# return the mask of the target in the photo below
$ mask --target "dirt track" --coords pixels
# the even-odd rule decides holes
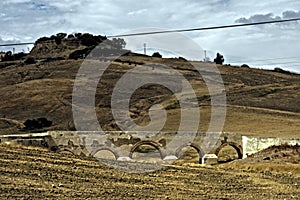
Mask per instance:
[[[0,190],[0,199],[43,199],[47,198],[64,199],[179,199],[292,199],[300,199],[300,178],[290,173],[279,174],[256,172],[223,169],[215,167],[202,167],[198,165],[180,166],[172,166],[162,170],[145,174],[129,174],[111,169],[92,159],[86,158],[80,158],[70,155],[54,153],[39,149],[1,145],[0,148],[0,181],[1,185]]]

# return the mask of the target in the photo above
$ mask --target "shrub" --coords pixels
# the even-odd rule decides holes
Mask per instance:
[[[81,50],[77,50],[73,52],[69,55],[69,59],[82,59],[86,57],[92,50],[92,49],[94,49],[89,47]]]
[[[36,42],[36,44],[42,42],[52,40],[51,38],[46,37],[43,37],[39,38]]]
[[[74,38],[76,37],[72,34],[69,34],[67,37],[69,39]]]
[[[126,44],[125,40],[121,38],[113,38],[112,41],[112,46],[117,49],[120,50],[125,48]]]
[[[62,39],[63,39],[68,35],[65,33],[59,33],[55,35],[57,36],[55,37]]]
[[[93,38],[82,38],[81,40],[81,44],[85,46],[97,46],[98,44],[98,42]]]
[[[29,119],[24,122],[25,128],[25,130],[31,130],[40,129],[46,127],[50,127],[52,125],[52,121],[50,121],[46,118],[42,117],[44,118],[40,118],[31,120]]]
[[[276,67],[276,69],[275,67],[273,71],[276,72],[286,74],[294,74],[292,72],[285,70],[282,69],[278,67]]]
[[[187,59],[183,57],[179,57],[178,59],[183,61],[187,61]]]
[[[76,33],[73,35],[77,38],[80,38],[82,34],[83,33]]]
[[[35,64],[36,62],[35,58],[31,57],[29,57],[23,62],[28,65],[31,64]]]
[[[158,52],[156,52],[152,54],[152,57],[161,58],[162,58],[162,55]]]
[[[245,68],[250,68],[249,65],[245,64],[244,64],[240,67]]]
[[[222,55],[219,53],[217,53],[216,58],[214,60],[215,63],[221,65],[223,65],[224,61],[224,59],[223,55]]]
[[[10,61],[14,60],[13,57],[12,53],[13,52],[9,51],[8,52],[7,51],[2,59],[2,61]]]
[[[62,39],[58,37],[55,37],[55,43],[58,45],[60,45],[62,41]]]

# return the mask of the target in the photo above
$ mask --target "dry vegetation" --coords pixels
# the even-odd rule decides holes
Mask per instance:
[[[300,99],[300,75],[291,75],[262,70],[224,66],[218,66],[225,84],[227,96],[227,113],[224,131],[241,133],[245,135],[254,135],[278,137],[298,137],[300,117],[299,103]],[[27,66],[15,65],[0,70],[0,93],[2,100],[0,107],[0,116],[8,120],[15,120],[22,124],[26,119],[45,117],[54,122],[53,126],[47,129],[74,130],[71,109],[72,91],[74,80],[82,60],[64,60],[63,61],[41,62]],[[179,107],[171,93],[158,86],[147,86],[136,91],[131,100],[131,108],[132,116],[139,124],[147,124],[149,119],[147,110],[154,104],[160,103],[168,109],[168,120],[164,130],[177,130],[180,117]],[[201,110],[201,118],[200,131],[206,131],[210,118],[210,100],[205,83],[190,65],[180,60],[143,57],[125,57],[120,60],[142,63],[163,63],[176,69],[181,73],[191,82],[196,92]],[[127,63],[114,62],[106,72],[98,87],[96,98],[96,107],[99,120],[105,130],[112,130],[116,129],[110,109],[110,98],[113,87],[117,80],[124,73],[135,66]],[[2,133],[17,131],[13,124],[9,124],[2,129]],[[93,61],[98,68],[104,65],[102,61]],[[209,65],[203,68],[209,73]],[[197,65],[204,65],[201,63],[193,63]]]
[[[183,166],[172,166],[155,172],[144,174],[131,174],[125,173],[111,169],[92,159],[84,157],[80,158],[69,155],[64,155],[50,152],[40,149],[29,148],[13,146],[0,145],[1,158],[0,167],[0,199],[38,199],[44,198],[65,199],[259,199],[298,199],[300,190],[299,190],[300,178],[290,173],[277,174],[269,172],[262,172],[238,170],[231,170],[213,167],[204,167],[194,164]]]
[[[273,150],[267,151],[258,159],[252,158],[227,164],[208,167],[204,167],[197,164],[198,158],[194,151],[187,153],[183,159],[165,169],[156,172],[144,174],[127,174],[109,168],[90,158],[53,153],[40,149],[1,145],[0,180],[0,198],[17,199],[36,199],[45,198],[68,199],[72,198],[113,199],[299,199],[300,195],[299,184],[299,157],[295,156],[291,158],[292,162],[283,159],[263,159],[269,156],[276,155]],[[289,138],[299,138],[300,128],[300,75],[228,66],[218,66],[225,84],[227,96],[227,113],[224,132],[236,132],[246,135]],[[56,60],[45,62],[41,60],[35,64],[29,65],[14,64],[0,70],[0,94],[1,98],[0,111],[0,134],[22,133],[23,124],[24,120],[45,117],[53,122],[53,125],[44,130],[74,130],[71,108],[73,83],[82,60]],[[178,59],[163,59],[146,57],[131,56],[121,58],[118,62],[114,62],[105,73],[103,80],[99,83],[96,98],[96,105],[97,115],[102,126],[106,130],[117,130],[110,108],[110,97],[114,85],[120,76],[135,66],[128,63],[160,63],[173,67],[183,74],[192,84],[197,95],[201,111],[201,120],[199,131],[206,131],[210,120],[210,98],[204,81],[190,65]],[[163,130],[168,131],[177,130],[180,117],[180,109],[174,96],[167,90],[155,85],[143,87],[136,91],[132,97],[130,109],[132,117],[141,125],[149,123],[148,109],[153,105],[159,103],[167,108],[168,120]],[[292,150],[277,150],[278,154],[291,152],[295,155],[299,155],[299,148]],[[99,67],[103,67],[104,61],[93,60],[94,64]],[[205,64],[205,73],[210,74],[210,64]],[[204,65],[195,61],[194,65]]]
[[[224,164],[222,167],[227,168],[244,169],[256,171],[270,172],[270,171],[274,172],[291,174],[295,174],[300,176],[300,169],[299,165],[300,161],[300,145],[293,146],[285,145],[279,146],[272,146],[255,154],[251,155],[247,158],[242,160],[237,160],[233,162]]]

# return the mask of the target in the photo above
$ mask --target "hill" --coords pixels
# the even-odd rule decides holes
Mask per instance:
[[[59,34],[52,37],[39,39],[29,56],[37,61],[29,65],[21,61],[15,61],[6,66],[6,62],[2,62],[4,68],[0,69],[0,93],[2,101],[0,108],[0,132],[4,134],[20,132],[24,131],[24,122],[29,119],[46,118],[52,122],[52,126],[30,131],[59,130],[75,130],[72,113],[72,94],[75,77],[83,61],[80,55],[74,59],[70,59],[70,54],[80,51],[82,54],[82,49],[90,49],[104,39],[104,37],[87,34],[67,37]],[[300,107],[300,75],[278,70],[272,71],[263,70],[232,66],[223,66],[218,67],[224,82],[227,98],[227,113],[224,131],[229,132],[237,132],[247,135],[254,135],[278,137],[299,137]],[[191,64],[183,59],[176,59],[156,58],[132,53],[121,57],[111,63],[99,82],[96,95],[96,110],[98,119],[104,130],[118,130],[110,109],[110,100],[113,89],[118,80],[129,70],[140,64],[169,66],[183,74],[193,87],[198,99],[198,104],[201,109],[201,123],[198,131],[206,131],[209,124],[211,110],[210,105],[211,101],[206,84]],[[149,122],[148,109],[155,104],[160,104],[167,108],[168,118],[163,130],[168,131],[177,131],[180,115],[180,109],[176,99],[170,91],[163,87],[154,84],[141,87],[133,95],[130,102],[131,117],[140,125],[145,125]],[[209,74],[213,81],[215,74],[209,70],[213,64],[198,62],[190,62],[194,65],[201,66],[204,74]],[[106,65],[107,61],[95,57],[91,62],[100,68]],[[121,48],[122,41],[114,42],[120,46],[115,49]]]
[[[246,159],[212,166],[203,166],[198,164],[198,153],[192,149],[181,159],[163,169],[151,173],[139,174],[124,173],[103,165],[93,158],[51,152],[45,149],[0,144],[0,184],[0,199],[33,199],[48,198],[69,199],[98,198],[109,199],[295,199],[299,196],[299,146],[293,147],[286,146],[269,148]],[[33,58],[30,63],[24,60],[5,61],[0,63],[0,134],[31,132],[40,132],[48,130],[75,130],[72,112],[72,95],[75,78],[85,56],[94,46],[83,45],[79,39],[71,36],[60,40],[56,36],[39,40],[27,58]],[[271,71],[232,66],[219,66],[219,70],[225,85],[227,100],[227,111],[224,132],[237,132],[245,135],[299,138],[300,108],[300,75],[286,72],[278,69]],[[181,58],[171,59],[157,58],[131,53],[118,58],[111,57],[107,60],[95,56],[87,62],[102,70],[109,62],[113,61],[103,75],[97,87],[95,99],[95,106],[98,119],[104,130],[119,130],[111,111],[111,96],[117,81],[125,74],[139,65],[146,65],[153,69],[157,66],[172,68],[184,76],[194,88],[185,90],[183,95],[188,100],[195,91],[200,111],[201,119],[199,131],[206,131],[210,122],[211,112],[211,98],[205,81],[190,63]],[[177,100],[170,90],[155,84],[148,84],[137,89],[131,97],[129,109],[131,117],[140,125],[147,125],[150,121],[148,109],[157,103],[166,108],[167,118],[163,131],[176,131],[180,120],[181,110]],[[199,66],[211,82],[215,81],[216,73],[212,71],[213,63],[191,62],[195,66]],[[140,170],[130,162],[124,162],[124,167],[134,167],[135,172]],[[159,71],[162,76],[173,77],[172,73]],[[159,123],[161,118],[152,118],[154,123]],[[143,77],[143,72],[136,72],[136,76]],[[76,45],[69,44],[72,40]],[[186,120],[193,120],[193,116]]]

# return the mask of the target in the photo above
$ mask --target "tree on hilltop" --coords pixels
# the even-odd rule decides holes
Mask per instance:
[[[124,49],[126,45],[126,43],[124,39],[120,38],[114,38],[113,37],[112,42],[113,47],[119,50]]]
[[[219,53],[217,53],[216,58],[214,60],[215,63],[221,65],[223,65],[224,61],[224,59],[223,55],[222,55]]]
[[[57,37],[61,39],[63,39],[68,35],[66,33],[60,33],[56,34],[56,38]]]
[[[162,55],[158,52],[156,52],[152,54],[152,57],[161,58],[162,58]]]

